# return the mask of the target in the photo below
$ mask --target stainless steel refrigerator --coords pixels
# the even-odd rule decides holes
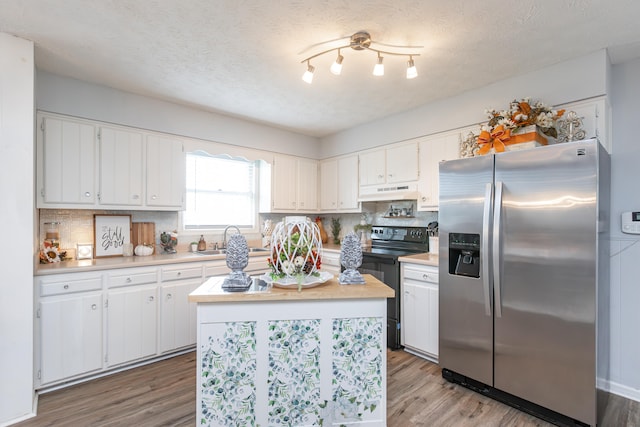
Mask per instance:
[[[439,361],[444,377],[554,422],[571,424],[574,420],[594,426],[598,421],[596,378],[608,378],[609,189],[610,164],[608,152],[594,139],[444,162],[440,164]],[[606,394],[601,393],[601,403],[605,403]]]

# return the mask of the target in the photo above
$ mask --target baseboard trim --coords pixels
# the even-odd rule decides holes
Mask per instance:
[[[609,392],[628,399],[640,402],[640,389],[635,389],[625,385],[610,381],[606,381],[598,378],[597,383],[598,388],[605,390]]]

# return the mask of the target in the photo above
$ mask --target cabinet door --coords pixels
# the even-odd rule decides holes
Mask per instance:
[[[358,157],[354,155],[341,158],[338,159],[338,206],[339,210],[360,210],[360,204],[357,199],[358,199],[359,184],[358,181]]]
[[[605,98],[599,98],[562,105],[562,108],[566,110],[565,115],[561,119],[565,119],[568,112],[573,111],[581,119],[582,123],[580,129],[584,130],[585,134],[584,139],[594,138],[598,138],[605,149],[611,153],[610,122],[610,106]]]
[[[201,279],[189,280],[176,281],[162,285],[161,290],[160,328],[161,332],[160,351],[165,352],[196,344],[196,334],[197,330],[196,317],[196,304],[188,301],[188,295],[201,284]]]
[[[319,188],[320,198],[320,209],[324,211],[336,211],[338,208],[338,193],[339,189],[338,172],[338,161],[334,159],[330,160],[320,162],[320,184]],[[356,161],[356,168],[357,166],[357,159]]]
[[[45,384],[102,369],[103,306],[101,294],[92,293],[90,294],[77,294],[69,296],[42,298],[40,303],[41,371],[40,383]]]
[[[274,158],[274,163],[272,169],[272,210],[292,211],[296,209],[296,200],[297,188],[296,183],[297,167],[296,158],[290,156],[276,155]]]
[[[185,159],[182,140],[152,135],[147,137],[146,156],[147,172],[146,181],[146,206],[175,208],[181,210],[184,206],[184,194],[186,190]]]
[[[143,173],[145,166],[143,159],[143,138],[141,133],[106,127],[101,127],[99,135],[100,141],[100,204],[107,205],[141,206],[143,202]]]
[[[403,284],[403,316],[402,327],[404,331],[404,345],[428,354],[437,357],[438,353],[438,290],[437,286],[430,284],[425,284],[405,281]]]
[[[156,286],[150,287],[135,287],[112,290],[108,292],[107,351],[107,365],[112,366],[154,355],[156,354],[157,332],[157,320]]]
[[[297,210],[306,212],[310,211],[312,212],[318,210],[318,161],[307,159],[297,159],[297,177],[296,181],[297,185]]]
[[[361,153],[359,156],[359,180],[361,186],[380,184],[385,183],[386,168],[385,157],[385,149]]]
[[[391,147],[386,150],[386,183],[394,183],[414,181],[418,180],[418,147],[417,143],[412,143]]]
[[[42,146],[41,150],[42,160],[39,164],[39,175],[40,195],[38,199],[46,208],[46,204],[90,205],[95,204],[95,167],[96,143],[94,126],[75,121],[44,117],[41,124],[42,137],[41,142]]]
[[[419,151],[420,177],[418,181],[418,190],[420,194],[418,205],[418,210],[437,210],[439,202],[439,166],[440,162],[458,158],[459,152],[460,137],[459,133],[451,133],[453,134],[442,135],[426,138],[419,143]]]

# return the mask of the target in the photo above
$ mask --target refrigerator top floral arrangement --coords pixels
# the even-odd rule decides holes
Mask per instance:
[[[547,146],[549,138],[557,138],[556,121],[564,114],[564,110],[555,110],[540,101],[533,101],[529,98],[524,98],[519,101],[514,99],[509,105],[508,109],[502,110],[486,109],[489,121],[486,125],[481,126],[481,132],[477,141],[479,146],[478,155],[488,154],[492,149],[496,152],[504,152],[506,147],[525,142],[532,142]]]

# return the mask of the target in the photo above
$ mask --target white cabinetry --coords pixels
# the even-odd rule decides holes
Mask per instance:
[[[283,155],[275,155],[272,169],[271,192],[271,210],[275,212],[315,212],[318,207],[317,195],[318,193],[318,162],[313,160]]]
[[[414,353],[433,361],[437,362],[438,354],[438,268],[434,266],[428,266],[403,262],[401,268],[402,305],[401,320],[401,341],[407,351]]]
[[[328,212],[359,212],[361,209],[361,205],[358,201],[358,157],[354,155],[325,160],[320,163],[320,210]]]
[[[38,191],[37,208],[104,209],[160,210],[176,211],[184,208],[184,194],[186,190],[185,160],[182,140],[175,137],[124,126],[108,125],[100,122],[47,113],[38,113],[39,129],[37,133],[37,185]]]
[[[323,250],[321,270],[333,274],[336,278],[340,275],[341,271],[340,256],[340,251],[336,251],[324,249]]]
[[[99,200],[101,205],[139,206],[143,205],[143,175],[144,171],[143,156],[143,137],[142,133],[123,129],[107,127],[101,127],[98,134],[100,145],[100,154],[99,158],[100,168],[100,191]]]
[[[146,206],[161,207],[173,207],[183,210],[185,201],[185,179],[186,170],[183,142],[179,139],[154,135],[148,135],[147,139],[146,154]]]
[[[107,322],[107,361],[109,367],[156,355],[157,349],[157,269],[129,269],[124,271],[120,270],[108,274],[107,305],[108,309]]]
[[[202,283],[202,265],[190,265],[165,267],[161,271],[161,284],[160,329],[161,333],[160,342],[160,352],[166,352],[196,344],[196,304],[188,302],[188,295]]]
[[[455,159],[459,157],[460,132],[450,132],[421,138],[419,142],[419,152],[420,174],[418,182],[419,199],[418,200],[418,210],[430,211],[431,210],[438,210],[439,198],[439,163],[443,161]]]
[[[79,121],[54,117],[45,117],[40,120],[40,130],[37,134],[37,184],[38,192],[37,203],[38,207],[54,207],[58,205],[66,205],[72,207],[83,208],[94,205],[96,201],[95,181],[96,161],[96,151],[95,126]]]
[[[45,385],[68,379],[102,369],[103,349],[103,305],[101,276],[93,274],[82,274],[80,275],[58,275],[54,277],[41,278],[37,280],[40,296],[37,313],[39,320],[37,324],[37,351],[36,361],[40,361],[36,384]]]
[[[598,138],[601,143],[610,154],[612,150],[611,139],[611,108],[606,97],[599,97],[582,101],[565,104],[558,107],[566,110],[564,116],[560,119],[565,119],[568,112],[573,110],[582,121],[582,125],[581,129],[585,131],[585,139],[594,138]]]
[[[382,149],[373,150],[360,153],[359,158],[359,169],[360,187],[367,186],[385,184],[392,184],[410,182],[415,182],[418,178],[418,146],[416,142],[396,144]]]

